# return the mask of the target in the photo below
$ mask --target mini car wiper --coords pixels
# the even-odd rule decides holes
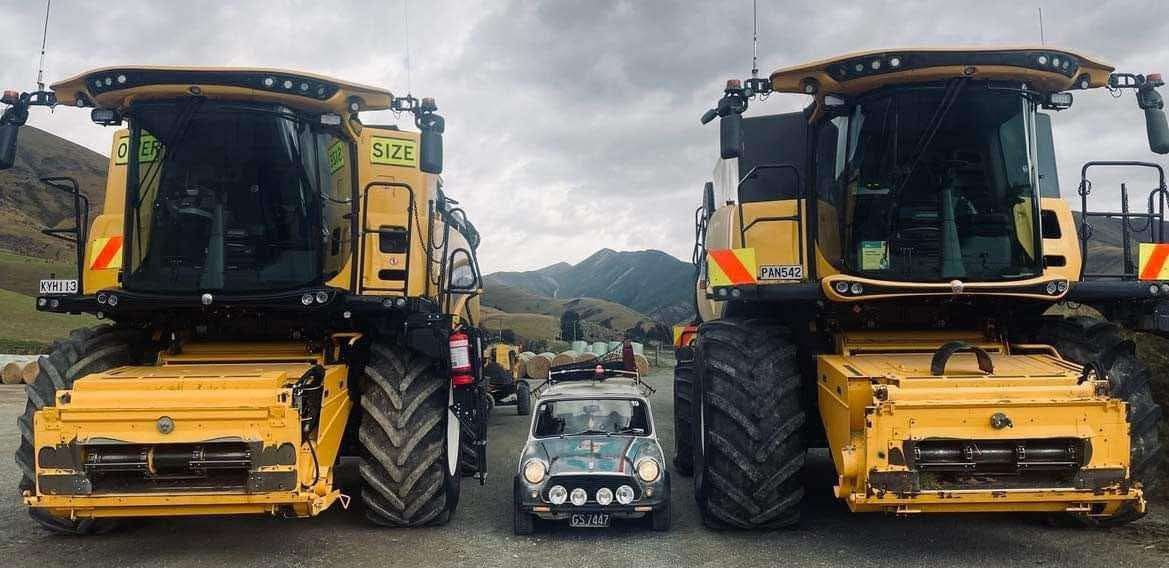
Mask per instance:
[[[562,434],[561,436],[569,436],[592,435],[597,435],[599,434],[608,435],[612,434],[609,431],[597,429],[587,429],[582,431],[570,434]]]
[[[637,427],[630,427],[615,431],[610,434],[626,434],[645,435],[645,429]]]

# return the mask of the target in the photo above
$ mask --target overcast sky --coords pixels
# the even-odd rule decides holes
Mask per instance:
[[[560,261],[577,262],[603,246],[623,250],[657,248],[688,259],[693,237],[692,214],[717,153],[717,125],[701,126],[697,118],[719,98],[724,79],[749,75],[751,51],[751,0],[708,2],[626,1],[527,1],[391,0],[383,2],[276,2],[83,1],[55,0],[49,28],[46,83],[95,67],[122,64],[269,66],[314,72],[435,98],[447,120],[445,173],[449,193],[464,204],[484,236],[479,258],[485,271],[531,269]],[[1169,1],[1027,1],[780,2],[759,1],[759,65],[764,75],[777,68],[860,49],[929,45],[1039,43],[1037,8],[1043,7],[1047,44],[1080,50],[1132,72],[1169,71]],[[1077,94],[1074,108],[1056,116],[1056,143],[1065,195],[1073,195],[1080,163],[1090,159],[1149,159],[1142,116],[1129,92],[1120,101],[1102,91]],[[44,4],[41,0],[0,0],[0,87],[34,88]],[[111,131],[89,123],[88,111],[35,109],[30,123],[108,155]],[[752,105],[751,115],[800,109],[808,100],[799,95],[778,95]],[[1141,188],[1141,203],[1151,180],[1136,174],[1125,177]],[[405,6],[409,8],[410,71],[406,64]],[[1096,183],[1102,201],[1116,192]],[[362,117],[382,122],[394,117]]]

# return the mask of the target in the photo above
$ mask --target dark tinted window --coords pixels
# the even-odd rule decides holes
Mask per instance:
[[[802,112],[747,118],[743,122],[744,149],[739,161],[739,176],[742,181],[741,194],[742,203],[798,198],[802,191],[797,180],[802,179],[806,156],[807,119]],[[795,170],[789,168],[777,169],[769,166],[784,164],[794,166]],[[750,179],[744,179],[754,168],[758,168]]]

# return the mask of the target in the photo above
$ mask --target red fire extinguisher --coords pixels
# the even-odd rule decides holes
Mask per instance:
[[[451,379],[452,386],[464,386],[473,384],[475,379],[472,370],[469,346],[469,337],[464,331],[455,331],[449,336]]]

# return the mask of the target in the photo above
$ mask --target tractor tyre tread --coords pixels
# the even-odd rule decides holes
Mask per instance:
[[[1069,317],[1046,317],[1037,332],[1036,341],[1053,346],[1066,359],[1081,364],[1100,361],[1110,350],[1116,349],[1115,357],[1105,373],[1109,378],[1111,395],[1127,402],[1131,444],[1130,474],[1133,480],[1140,483],[1146,495],[1155,494],[1160,481],[1159,468],[1163,455],[1158,432],[1162,417],[1162,411],[1152,398],[1149,369],[1136,355],[1132,345],[1120,345],[1126,342],[1119,326],[1110,322],[1083,316]],[[1075,524],[1098,527],[1108,527],[1126,524],[1142,517],[1146,514],[1130,506],[1105,519],[1070,514],[1070,520]]]
[[[378,526],[411,527],[446,524],[457,502],[460,476],[447,474],[447,432],[449,381],[443,378],[435,361],[404,347],[373,342],[365,369],[360,404],[363,412],[358,432],[363,460],[359,468],[363,483],[361,493],[367,519]]]
[[[694,440],[705,442],[695,450],[696,497],[705,523],[712,528],[750,529],[773,529],[798,524],[804,491],[801,475],[806,455],[802,379],[797,360],[797,347],[787,327],[765,319],[725,319],[702,324],[698,332],[696,365],[703,422]]]

